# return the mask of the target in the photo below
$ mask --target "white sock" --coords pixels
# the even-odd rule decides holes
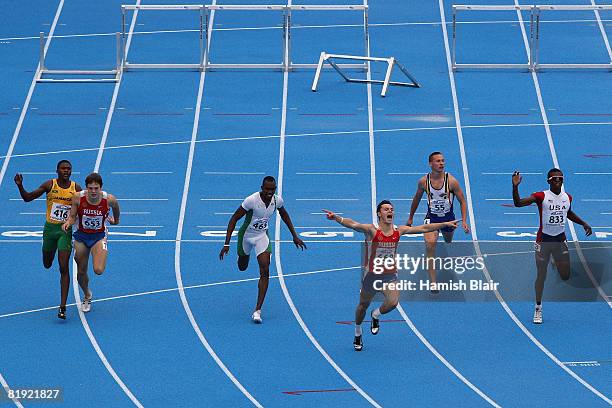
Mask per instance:
[[[539,304],[538,306],[537,302],[535,306],[536,309],[540,309],[541,311],[542,307],[542,304]]]
[[[355,336],[361,336],[362,334],[362,329],[360,323],[358,326],[356,323],[355,328]]]
[[[372,316],[373,318],[378,319],[380,316],[381,314],[379,306],[378,308],[377,308],[372,312]]]

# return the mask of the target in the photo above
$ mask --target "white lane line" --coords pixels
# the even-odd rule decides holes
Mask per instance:
[[[112,174],[119,175],[156,175],[169,174],[173,174],[173,172],[171,171],[114,171],[110,173]]]
[[[436,358],[449,370],[470,389],[492,406],[499,408],[500,406],[486,394],[476,386],[469,380],[458,370],[441,354],[438,351],[417,328],[408,316],[399,302],[396,308],[410,329]],[[372,184],[372,221],[376,223],[376,190],[375,165],[374,156],[372,155],[370,163],[370,168]],[[373,130],[370,134],[371,153],[374,153],[373,147],[374,141],[374,133]],[[368,83],[368,98],[371,102],[371,87]],[[443,32],[446,42],[446,26],[442,24]],[[370,115],[373,129],[373,116],[370,109]],[[466,193],[469,194],[469,187],[466,186]],[[442,0],[440,0],[440,7],[443,7]],[[442,15],[442,20],[444,23],[444,18]],[[459,130],[459,122],[457,124]]]
[[[389,172],[386,174],[391,175],[423,175],[426,173],[422,172]]]
[[[267,173],[261,172],[204,172],[204,174],[211,175],[264,175]]]
[[[612,175],[612,172],[575,172],[572,174],[577,175]]]
[[[193,314],[186,296],[182,278],[181,265],[181,241],[188,197],[197,136],[199,125],[206,71],[201,71],[200,76],[191,139],[183,189],[178,223],[177,226],[174,262],[175,274],[178,290],[182,305],[194,331],[202,344],[218,366],[246,398],[256,407],[261,408],[262,406],[249,392],[240,382],[228,368],[214,350],[204,335],[197,322]],[[210,13],[210,21],[207,38],[208,38],[208,48],[210,45],[212,27],[214,23],[215,10]],[[216,0],[212,0],[212,5],[216,4]]]
[[[23,199],[21,198],[10,198],[9,201],[23,201]],[[31,201],[46,201],[46,199],[44,198],[38,198],[33,200]]]
[[[117,150],[135,148],[140,148],[189,144],[189,141],[171,141],[169,142],[163,142],[125,145],[111,146],[105,147],[105,150]],[[287,134],[285,138],[296,138],[326,136],[357,135],[367,133],[367,131],[341,131],[337,132],[327,132],[296,134]],[[36,156],[86,152],[91,151],[98,151],[97,147],[93,148],[87,148],[28,153],[18,154],[11,155],[13,157],[32,157]],[[279,138],[281,136],[275,135],[269,135],[267,136],[258,136],[208,139],[195,141],[198,143],[206,143],[227,142],[244,141]],[[383,129],[375,130],[376,133],[412,132],[455,129],[454,125],[446,127],[431,127]],[[485,128],[540,127],[545,124],[495,124],[493,125],[469,125],[461,126],[465,129],[472,128]],[[565,123],[550,123],[549,126],[577,126],[612,125],[612,122],[578,122],[572,123],[569,122]],[[1,160],[7,156],[0,156]]]
[[[143,406],[137,398],[126,385],[116,372],[108,360],[98,343],[89,325],[84,313],[79,306],[77,308],[80,320],[87,335],[95,351],[109,373],[127,396],[137,408],[142,408]],[[94,168],[94,172],[98,172],[104,149],[105,143],[107,138],[111,120],[122,78],[121,72],[115,85],[113,94],[98,152],[97,159]],[[73,291],[76,303],[81,305],[81,297],[76,273],[77,267],[76,263],[73,258],[72,264],[74,273],[72,275]],[[138,14],[138,9],[133,14],[128,34],[125,51],[126,58],[131,44],[132,35]],[[135,5],[139,5],[141,0],[137,0]]]
[[[152,291],[140,292],[124,295],[94,299],[92,303],[102,302],[129,298],[146,296],[158,294],[178,291],[179,287],[173,288],[161,289]],[[221,281],[203,284],[184,286],[184,290],[188,290],[209,287],[241,283],[245,282],[258,281],[258,277],[254,278],[248,278],[235,280]],[[293,273],[285,274],[284,277],[293,277],[311,275],[333,272],[360,269],[362,266],[354,266],[352,267],[347,267],[326,269]],[[57,305],[47,307],[27,310],[0,315],[0,318],[4,318],[58,309],[59,305]],[[271,275],[269,279],[277,279],[279,275]],[[76,306],[76,303],[69,303],[68,307]]]
[[[595,14],[598,26],[602,35],[602,38],[604,42],[608,55],[611,61],[612,61],[612,51],[608,38],[607,34],[602,22],[599,11],[598,10],[594,10],[594,14]],[[591,4],[595,6],[596,4],[594,0],[591,0]]]
[[[582,199],[579,201],[588,202],[611,202],[612,200],[612,199]]]
[[[21,212],[18,214],[23,215],[46,215],[46,212]]]
[[[548,118],[539,83],[537,72],[533,71],[531,74],[543,122],[553,163],[556,168],[560,168],[550,126],[548,126]],[[599,294],[606,302],[609,308],[612,309],[612,302],[607,298],[607,294],[595,278],[587,261],[582,251],[579,242],[576,246],[578,256],[590,281]],[[608,403],[612,406],[612,400],[595,388],[576,374],[570,371],[569,373],[573,374],[574,378],[580,382],[588,389]],[[526,32],[522,15],[518,9],[517,14],[521,29],[524,44],[527,55],[529,55],[529,43]],[[569,221],[568,224],[573,241],[578,241],[576,230],[573,222]],[[590,199],[593,201],[612,201],[612,199],[599,199],[601,200]],[[610,49],[608,45],[608,51],[611,58]],[[518,0],[515,0],[515,4],[518,5]],[[565,191],[564,186],[561,191]]]
[[[513,172],[483,172],[480,174],[485,175],[512,175],[515,173]],[[544,173],[540,172],[522,172],[521,170],[521,175],[541,175]]]
[[[295,198],[296,201],[359,201],[359,199],[357,198]]]
[[[505,212],[502,214],[507,215],[537,215],[537,213],[533,212]]]
[[[25,119],[36,84],[42,68],[39,63],[37,66],[35,73],[29,88],[26,98],[22,107],[20,115],[9,146],[0,170],[0,185],[1,185],[7,170],[15,146]],[[64,4],[64,0],[60,0],[52,23],[49,32],[48,36],[43,49],[43,55],[46,56],[49,47],[52,40]]]
[[[231,212],[215,212],[212,214],[217,215],[232,215],[235,213]]]
[[[299,175],[357,175],[360,173],[354,172],[297,172],[294,174]]]
[[[275,263],[282,291],[289,306],[295,318],[310,341],[320,353],[335,370],[348,383],[363,397],[374,407],[380,408],[382,407],[360,387],[347,375],[318,342],[302,318],[293,301],[286,285],[282,269],[281,258],[280,243],[275,241]],[[287,115],[288,84],[289,80],[288,71],[283,72],[283,85],[282,102],[279,150],[279,162],[277,182],[278,184],[278,194],[282,196],[283,187],[285,138]],[[281,235],[280,224],[280,216],[275,217],[275,239],[279,240]],[[289,47],[285,47],[286,52],[285,57],[285,61],[289,59],[288,51]],[[285,41],[289,41],[288,36],[285,36]],[[291,0],[288,0],[288,5],[291,5]]]
[[[612,212],[602,212],[599,214],[604,215],[612,215]]]
[[[4,389],[8,397],[8,395],[11,388],[10,387],[4,377],[0,373],[0,383]],[[20,401],[14,398],[10,398],[17,407],[22,408],[23,408],[23,406]]]
[[[20,174],[25,175],[50,175],[57,176],[57,172],[20,172]],[[72,172],[73,176],[74,175],[82,174],[80,172]]]
[[[244,198],[200,198],[200,201],[240,201],[240,202],[244,201]]]

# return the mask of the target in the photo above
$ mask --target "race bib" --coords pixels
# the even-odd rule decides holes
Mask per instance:
[[[52,207],[50,213],[50,219],[57,222],[65,222],[68,218],[70,211],[71,207],[70,205],[66,205],[59,203],[53,202]]]
[[[435,214],[441,216],[446,214],[447,210],[447,201],[445,200],[433,200],[431,203],[430,207],[430,211]]]
[[[268,219],[264,218],[260,219],[258,219],[254,221],[251,225],[251,229],[258,231],[262,231],[267,229],[268,227]]]
[[[84,215],[82,218],[82,224],[84,228],[92,230],[98,230],[102,228],[103,217],[101,216],[92,216]]]

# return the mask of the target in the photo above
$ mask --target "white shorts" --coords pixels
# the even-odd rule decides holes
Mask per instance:
[[[238,252],[239,256],[248,256],[254,249],[257,257],[262,253],[267,252],[271,252],[271,245],[267,233],[263,233],[253,234],[243,233],[245,234],[239,234],[238,239]]]

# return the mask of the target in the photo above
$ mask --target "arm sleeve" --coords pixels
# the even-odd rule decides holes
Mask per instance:
[[[283,208],[284,206],[284,201],[282,197],[278,195],[276,197],[276,205],[277,209],[279,208]]]
[[[535,198],[537,203],[540,204],[543,202],[544,198],[544,192],[534,192],[533,194],[532,192],[532,197],[534,197]]]
[[[252,202],[252,196],[249,196],[245,198],[241,205],[244,210],[248,211],[253,209]]]

